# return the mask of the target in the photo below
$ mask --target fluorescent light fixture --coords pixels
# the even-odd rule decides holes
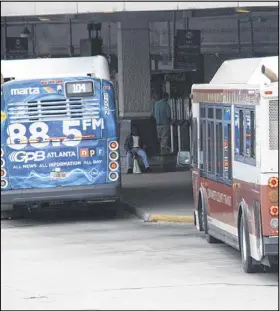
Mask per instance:
[[[236,11],[236,13],[249,13],[250,11],[248,9],[242,8],[237,8]]]
[[[26,25],[20,35],[21,38],[28,38],[31,33],[30,32],[28,28],[27,27]]]
[[[45,18],[39,17],[39,20],[43,22],[44,21],[50,21],[50,19],[49,18]]]

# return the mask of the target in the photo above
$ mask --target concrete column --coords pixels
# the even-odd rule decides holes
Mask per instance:
[[[119,107],[120,117],[127,119],[146,117],[150,116],[152,110],[150,96],[150,55],[149,51],[150,41],[150,36],[149,21],[144,21],[127,20],[125,21],[118,22],[118,31],[117,35],[118,49],[118,74],[119,96]]]

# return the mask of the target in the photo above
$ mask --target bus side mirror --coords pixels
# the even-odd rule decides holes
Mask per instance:
[[[177,155],[177,164],[180,166],[190,166],[191,162],[191,156],[189,151],[179,151]]]

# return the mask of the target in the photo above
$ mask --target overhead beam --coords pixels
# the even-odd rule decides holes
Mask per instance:
[[[97,1],[99,2],[86,1],[67,2],[67,6],[64,2],[51,2],[53,3],[43,1],[31,2],[20,1],[16,2],[10,1],[1,2],[1,16],[39,16],[57,14],[72,14],[95,13],[133,12],[142,11],[162,11],[185,10],[191,10],[212,8],[213,9],[217,8],[252,7],[278,7],[278,1],[246,2],[239,1],[227,2],[216,2],[209,0],[210,1],[198,2],[193,2],[189,1],[181,2],[173,1],[165,2],[159,1],[141,2],[137,1],[125,2],[126,1],[113,2]]]

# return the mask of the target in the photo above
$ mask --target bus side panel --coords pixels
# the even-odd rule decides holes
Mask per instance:
[[[107,183],[121,183],[120,153],[119,148],[119,137],[117,121],[117,115],[115,97],[113,86],[109,81],[102,80],[102,91],[101,89],[102,95],[102,102],[101,109],[104,121],[104,125],[103,136],[107,137],[108,145],[107,158],[108,164],[108,170]],[[113,161],[111,157],[112,152],[117,152],[118,157]],[[118,164],[116,168],[112,169],[110,164],[112,161]],[[116,147],[112,149],[110,146],[112,141],[118,142],[117,143]]]
[[[11,189],[10,183],[9,180],[9,175],[7,169],[7,160],[6,141],[6,137],[5,133],[7,125],[7,108],[4,101],[3,90],[3,86],[1,86],[1,169],[4,173],[3,172],[3,177],[1,174],[1,191],[3,190],[7,190]]]

